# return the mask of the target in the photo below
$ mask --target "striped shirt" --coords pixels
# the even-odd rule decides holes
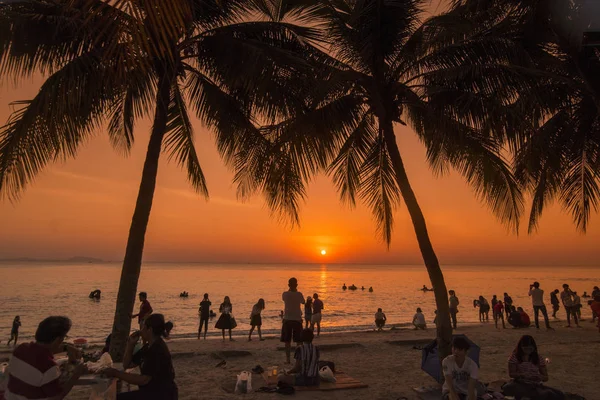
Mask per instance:
[[[534,364],[533,362],[527,361],[523,361],[519,362],[515,353],[513,353],[509,359],[509,365],[515,365],[517,373],[519,376],[519,380],[528,383],[542,383],[542,375],[539,369],[546,365],[543,357],[539,356],[539,365]]]
[[[14,351],[8,367],[8,382],[6,391],[3,396],[7,400],[24,400],[29,399],[42,400],[56,397],[62,393],[62,387],[59,381],[61,372],[54,359],[53,355],[49,349],[36,343],[32,342],[19,345]]]
[[[320,354],[318,348],[311,343],[306,343],[302,345],[297,347],[295,352],[294,359],[301,361],[302,368],[301,369],[300,374],[308,378],[313,378],[319,376],[319,366],[318,366]]]

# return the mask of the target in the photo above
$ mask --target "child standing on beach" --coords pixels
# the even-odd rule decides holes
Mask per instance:
[[[559,290],[557,289],[555,289],[552,293],[551,291],[550,299],[551,297],[551,302],[553,310],[553,315],[552,313],[553,318],[557,318],[556,315],[557,311],[559,310],[560,306],[559,300],[557,295],[559,294]]]
[[[425,330],[426,328],[426,323],[425,318],[422,312],[421,308],[416,308],[416,313],[413,318],[413,322],[412,322],[415,327],[414,329],[416,330],[420,329]]]
[[[382,331],[387,319],[385,313],[383,313],[382,308],[378,308],[377,312],[375,314],[375,323],[378,331]]]
[[[265,308],[265,303],[264,299],[260,298],[257,303],[253,306],[250,317],[251,328],[249,332],[249,336],[248,341],[251,341],[252,334],[255,328],[257,328],[258,333],[260,341],[264,341],[261,331],[262,321],[261,313]]]
[[[313,300],[311,296],[308,296],[305,303],[304,308],[305,326],[306,324],[305,329],[309,329],[312,320],[313,310],[312,308],[313,304]]]
[[[11,337],[7,343],[7,346],[10,345],[11,341],[14,341],[14,345],[16,346],[18,339],[18,332],[21,325],[20,318],[21,317],[17,315],[14,319],[12,325],[11,333]]]
[[[498,328],[498,319],[502,319],[502,326],[504,330],[506,328],[504,316],[503,312],[504,308],[502,301],[498,301],[493,310],[493,316],[495,324],[495,327]]]
[[[206,340],[207,329],[208,327],[208,323],[210,316],[210,308],[211,304],[208,293],[204,293],[203,299],[200,303],[199,308],[200,323],[198,331],[198,339],[200,339],[201,332],[204,324],[204,340]]]

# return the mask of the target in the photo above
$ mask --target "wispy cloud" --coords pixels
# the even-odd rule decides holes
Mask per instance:
[[[226,206],[239,207],[256,208],[259,206],[256,204],[246,202],[242,202],[221,197],[217,196],[210,196],[208,202],[212,204],[217,204]],[[202,196],[195,193],[191,190],[175,189],[174,188],[158,187],[158,191],[159,190],[164,193],[190,199],[199,200],[203,200]]]

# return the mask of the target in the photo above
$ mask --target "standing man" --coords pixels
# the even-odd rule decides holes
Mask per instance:
[[[547,331],[552,329],[550,326],[546,307],[543,300],[544,290],[540,289],[540,285],[539,282],[535,282],[530,286],[529,295],[532,299],[532,303],[534,311],[534,316],[536,328],[539,329],[539,312],[541,311],[544,317]]]
[[[322,319],[322,309],[324,309],[324,307],[323,303],[319,298],[318,294],[314,292],[313,299],[314,299],[313,304],[313,311],[311,325],[311,330],[315,331],[314,330],[315,323],[317,327],[317,337],[321,336],[320,335],[320,323]]]
[[[553,309],[553,315],[552,313],[553,318],[557,318],[556,315],[556,314],[560,307],[558,297],[559,291],[560,290],[556,289],[555,290],[551,292],[551,302]]]
[[[594,286],[591,297],[592,297],[593,300],[595,300],[597,296],[600,296],[600,289],[598,286]],[[593,312],[592,310],[592,321],[590,322],[594,323],[597,317],[600,317],[594,310]],[[599,324],[600,322],[600,318],[599,319]]]
[[[449,290],[449,306],[451,319],[452,321],[453,329],[457,329],[457,319],[456,315],[458,312],[459,299],[457,297],[454,290]]]
[[[511,309],[513,305],[513,301],[512,297],[507,294],[509,293],[504,293],[504,300],[505,312],[507,312],[507,310],[511,310]]]
[[[153,311],[152,307],[147,299],[147,292],[140,292],[139,297],[140,303],[141,301],[139,312],[138,314],[131,315],[132,319],[137,317],[140,328],[141,331],[144,321]]]
[[[563,284],[563,292],[561,292],[561,299],[567,315],[567,323],[568,323],[567,327],[571,327],[571,316],[573,316],[576,326],[579,327],[578,319],[574,302],[572,295],[572,291],[570,289],[568,284]]]
[[[284,303],[284,311],[281,335],[281,342],[285,343],[286,359],[286,363],[290,364],[291,340],[298,344],[301,343],[302,325],[302,311],[301,306],[305,303],[305,299],[302,293],[297,290],[298,283],[296,278],[293,277],[289,279],[288,284],[289,290],[282,293],[282,299]]]

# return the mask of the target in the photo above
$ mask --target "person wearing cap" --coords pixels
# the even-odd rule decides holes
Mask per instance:
[[[551,331],[547,310],[543,298],[544,294],[544,290],[540,289],[540,285],[539,282],[535,282],[530,286],[529,295],[532,299],[532,303],[534,312],[534,317],[536,328],[539,329],[539,312],[541,311],[545,321],[546,329]]]
[[[305,304],[305,299],[302,293],[297,290],[298,284],[297,279],[293,277],[289,279],[288,284],[289,290],[282,293],[282,298],[284,305],[284,312],[281,333],[281,342],[285,343],[286,359],[286,363],[290,364],[291,343],[292,339],[298,344],[302,342],[301,338],[303,326],[302,323],[302,311],[301,306]]]

